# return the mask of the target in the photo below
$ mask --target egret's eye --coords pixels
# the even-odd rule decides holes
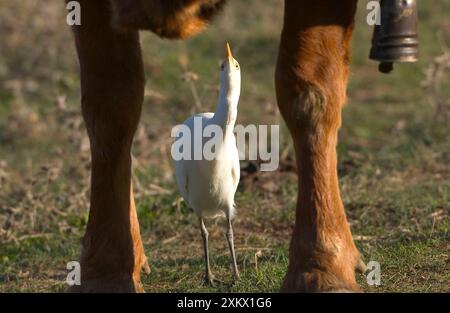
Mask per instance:
[[[236,69],[239,69],[239,64],[237,64],[235,65]]]

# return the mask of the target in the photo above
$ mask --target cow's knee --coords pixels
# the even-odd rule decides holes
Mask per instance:
[[[310,85],[306,85],[300,88],[295,88],[295,91],[286,90],[283,88],[278,88],[278,103],[280,111],[294,139],[298,139],[303,138],[307,140],[318,139],[324,139],[335,134],[340,126],[341,122],[341,102],[329,92],[317,86]]]
[[[106,158],[113,157],[119,154],[125,153],[129,154],[131,147],[132,141],[140,119],[143,97],[143,82],[136,82],[132,86],[112,87],[107,95],[102,95],[85,97],[82,104],[83,115],[91,144],[92,155],[102,158]]]

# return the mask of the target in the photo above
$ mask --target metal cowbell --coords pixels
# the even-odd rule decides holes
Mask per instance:
[[[418,59],[418,48],[419,44],[417,28],[418,21],[417,0],[380,0],[380,12],[381,16],[379,25],[375,26],[372,43],[372,48],[370,54],[370,58],[380,62],[379,70],[383,73],[388,73],[392,71],[394,62],[416,62]]]

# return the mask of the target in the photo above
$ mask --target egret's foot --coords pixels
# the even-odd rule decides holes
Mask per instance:
[[[217,279],[214,275],[210,274],[209,275],[205,275],[205,276],[204,280],[206,285],[208,285],[212,287],[216,287],[216,284],[224,284],[224,281]]]
[[[231,287],[232,287],[238,283],[240,279],[240,278],[238,275],[237,277],[233,276],[233,279],[229,285]]]

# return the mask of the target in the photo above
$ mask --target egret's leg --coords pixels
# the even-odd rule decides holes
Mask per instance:
[[[204,249],[205,263],[205,281],[211,285],[215,285],[214,284],[215,279],[211,272],[209,256],[208,237],[209,235],[204,223],[203,218],[200,218],[201,233],[202,235]]]
[[[231,219],[227,217],[227,222],[228,222],[226,235],[231,255],[232,258],[233,274],[235,280],[239,280],[240,278],[238,269],[237,264],[235,251],[234,244],[233,228],[232,227]]]

